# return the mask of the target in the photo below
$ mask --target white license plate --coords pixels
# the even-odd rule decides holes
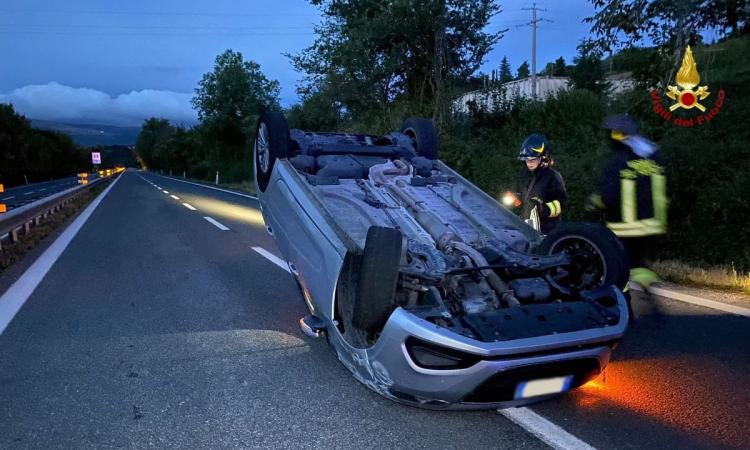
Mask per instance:
[[[515,394],[515,399],[521,399],[538,396],[565,392],[569,390],[573,378],[572,374],[571,376],[559,377],[534,380],[520,383],[517,386]]]

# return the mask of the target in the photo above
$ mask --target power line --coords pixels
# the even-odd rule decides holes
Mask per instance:
[[[102,29],[106,30],[111,29],[156,30],[225,30],[229,31],[234,30],[270,30],[274,31],[279,30],[311,30],[313,26],[281,26],[277,27],[271,26],[199,26],[188,26],[156,25],[152,26],[146,25],[80,25],[58,24],[0,24],[0,27],[21,28],[41,28],[46,30],[55,28],[74,29]]]
[[[14,10],[4,9],[0,9],[0,13],[11,14],[24,14],[28,13],[35,14],[47,14],[100,15],[124,15],[147,16],[198,16],[203,17],[207,16],[224,17],[282,17],[281,13],[242,13],[228,12],[224,13],[210,12],[164,12],[142,11],[124,11],[80,10],[28,9],[18,9]],[[317,19],[321,17],[315,15],[305,14],[284,13],[283,17],[307,17]]]

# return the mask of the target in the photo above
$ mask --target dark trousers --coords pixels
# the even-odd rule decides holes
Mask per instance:
[[[652,244],[651,236],[646,236],[644,237],[636,237],[620,238],[626,250],[629,260],[629,266],[632,268],[645,267],[645,262],[649,254],[649,249]]]

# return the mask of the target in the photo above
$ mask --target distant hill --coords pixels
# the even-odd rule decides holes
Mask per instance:
[[[137,139],[140,132],[140,127],[121,127],[108,125],[88,124],[73,124],[44,120],[30,119],[33,127],[38,129],[55,131],[67,134],[79,145],[84,147],[95,146],[123,145],[130,146],[135,145]]]

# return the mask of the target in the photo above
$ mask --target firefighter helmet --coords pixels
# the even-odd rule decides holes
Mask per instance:
[[[519,160],[523,160],[535,158],[547,158],[549,155],[549,144],[546,138],[541,134],[536,133],[528,136],[522,143],[519,154]]]

